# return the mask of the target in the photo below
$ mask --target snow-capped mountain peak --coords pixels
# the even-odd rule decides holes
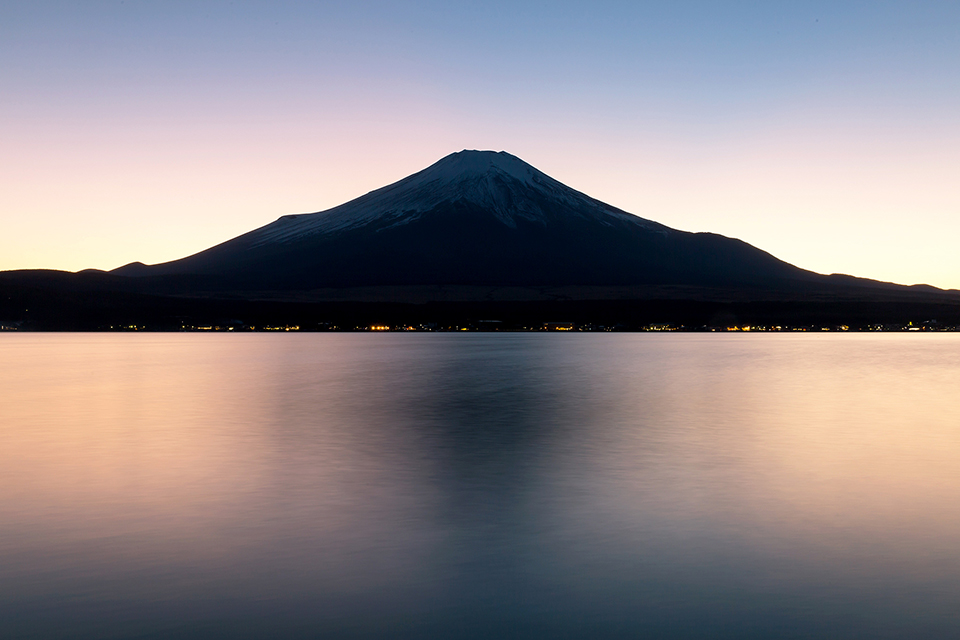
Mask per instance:
[[[515,228],[520,221],[544,224],[559,215],[593,218],[604,224],[625,223],[639,225],[660,233],[669,232],[666,227],[616,209],[562,184],[513,155],[505,152],[464,150],[449,155],[421,171],[337,207],[316,213],[285,216],[271,224],[251,232],[251,246],[294,241],[315,235],[343,231],[369,225],[384,229],[410,223],[444,203],[465,202],[489,212],[507,227]]]
[[[418,182],[425,182],[437,180],[449,182],[493,175],[508,176],[516,180],[532,184],[535,177],[550,179],[546,175],[518,158],[504,151],[497,152],[485,150],[463,150],[444,157],[432,165],[412,176],[421,178]]]
[[[334,208],[317,213],[285,216],[270,224],[185,258],[159,265],[122,268],[117,275],[213,277],[219,287],[267,291],[311,290],[320,288],[443,285],[496,286],[580,286],[635,285],[758,286],[814,277],[745,243],[720,236],[680,232],[620,210],[562,184],[514,156],[503,152],[465,150],[445,157],[421,171]]]

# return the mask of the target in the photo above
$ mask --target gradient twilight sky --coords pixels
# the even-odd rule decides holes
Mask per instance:
[[[183,257],[289,214],[324,210],[403,177],[463,148],[506,150],[570,186],[635,214],[675,228],[736,236],[798,266],[825,273],[841,272],[883,280],[960,287],[960,2],[863,1],[489,2],[353,2],[10,0],[0,3],[0,268],[113,268],[135,260],[152,263]]]

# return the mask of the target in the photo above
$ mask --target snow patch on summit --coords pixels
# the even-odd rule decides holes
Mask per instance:
[[[548,203],[552,210],[562,209],[564,214],[593,219],[603,225],[624,224],[638,225],[661,234],[670,233],[670,228],[622,211],[568,187],[541,172],[513,155],[503,152],[465,150],[447,156],[423,170],[394,183],[331,209],[316,213],[283,216],[273,223],[250,233],[251,247],[295,241],[310,236],[344,231],[375,223],[379,231],[410,223],[444,202],[465,201],[489,211],[508,227],[515,229],[519,220],[544,224],[549,222],[550,216],[540,203]]]

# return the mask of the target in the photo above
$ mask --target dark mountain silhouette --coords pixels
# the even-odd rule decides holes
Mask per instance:
[[[285,290],[388,285],[486,285],[499,286],[616,285],[779,286],[816,281],[822,276],[803,271],[741,241],[709,233],[687,233],[632,215],[571,189],[506,152],[464,151],[449,155],[423,171],[337,207],[319,213],[285,216],[270,224],[192,256],[152,267],[135,263],[115,270],[113,274],[138,277],[176,275],[214,276],[231,289]]]
[[[96,328],[124,322],[143,322],[166,328],[226,318],[260,324],[283,321],[300,324],[327,321],[362,324],[369,321],[458,323],[475,318],[504,318],[508,327],[560,319],[634,326],[653,321],[698,325],[743,322],[780,324],[900,322],[936,318],[960,324],[960,294],[922,285],[909,287],[840,275],[827,276],[800,269],[744,242],[715,234],[681,232],[617,209],[566,186],[506,152],[464,151],[450,155],[420,172],[327,211],[286,217],[192,256],[158,265],[132,263],[108,273],[91,269],[83,272],[25,271],[0,273],[0,321],[39,328]]]

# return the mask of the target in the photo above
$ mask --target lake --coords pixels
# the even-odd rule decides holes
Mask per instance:
[[[960,636],[960,334],[112,334],[10,334],[0,339],[0,638],[810,638],[954,638]]]

